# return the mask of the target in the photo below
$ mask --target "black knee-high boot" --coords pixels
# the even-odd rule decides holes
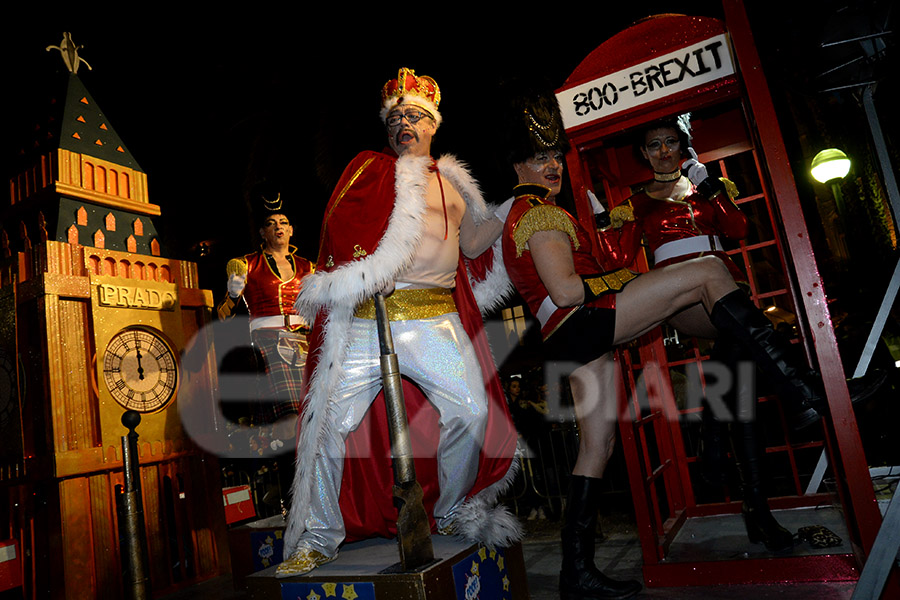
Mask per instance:
[[[787,409],[789,421],[795,430],[804,428],[818,421],[828,408],[820,375],[815,371],[804,366],[797,366],[791,356],[791,350],[789,341],[774,329],[773,325],[742,290],[736,290],[717,301],[710,314],[710,320],[720,333],[730,336],[747,351],[764,374],[776,383],[780,397]],[[877,390],[885,380],[885,373],[873,373],[848,383],[852,401],[857,402],[869,396]]]
[[[595,548],[595,534],[601,479],[573,475],[570,479],[564,526],[562,530],[562,565],[560,573],[559,589],[561,600],[615,599],[631,598],[643,588],[636,580],[619,581],[611,579],[598,570],[594,564]]]
[[[756,422],[746,422],[737,420],[731,424],[732,442],[740,477],[743,497],[742,514],[749,540],[753,543],[763,543],[768,550],[774,552],[785,550],[793,546],[793,535],[786,529],[780,525],[771,513],[763,485],[763,459],[759,441],[759,431]]]
[[[726,436],[724,435],[727,425],[718,420],[713,414],[709,405],[704,405],[701,413],[700,448],[699,454],[700,472],[701,477],[710,485],[724,485],[727,481],[725,470],[726,448]]]
[[[748,352],[762,371],[776,383],[782,400],[788,408],[789,419],[794,429],[801,429],[814,423],[820,419],[825,406],[823,394],[814,385],[814,373],[808,368],[799,368],[791,363],[789,342],[774,329],[773,325],[742,290],[737,290],[718,300],[710,314],[711,323],[723,334],[730,336]]]
[[[721,335],[710,357],[731,373],[731,384],[721,399],[730,416],[728,424],[717,422],[721,429],[727,427],[740,478],[743,498],[742,513],[749,539],[753,543],[763,542],[770,551],[784,550],[792,546],[793,537],[790,532],[780,526],[771,514],[763,486],[763,458],[759,426],[756,417],[757,394],[755,388],[755,378],[744,373],[740,365],[750,359],[747,352],[727,335]],[[725,451],[723,446],[719,451],[724,457]],[[725,440],[718,440],[724,445]]]
[[[728,443],[728,423],[716,416],[713,407],[714,399],[704,398],[701,416],[701,443],[699,457],[701,477],[710,485],[723,485],[728,482],[725,471]],[[727,369],[733,374],[737,373],[736,365],[740,355],[740,348],[727,336],[721,336],[716,341],[709,360]],[[733,419],[735,400],[735,386],[733,385],[721,399],[724,406],[720,407],[728,409]]]

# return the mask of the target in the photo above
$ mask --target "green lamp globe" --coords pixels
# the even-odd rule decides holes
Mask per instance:
[[[831,148],[820,151],[813,159],[811,165],[811,174],[815,180],[821,183],[825,183],[835,179],[841,179],[846,176],[849,171],[851,163],[850,159],[840,150],[835,148]]]

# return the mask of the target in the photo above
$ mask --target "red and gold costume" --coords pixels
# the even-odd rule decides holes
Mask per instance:
[[[262,317],[279,315],[288,316],[297,314],[294,305],[301,288],[301,280],[316,270],[312,262],[293,253],[289,254],[289,261],[293,263],[294,273],[293,277],[286,281],[277,275],[265,257],[264,252],[260,251],[242,257],[247,266],[246,287],[243,294],[248,306],[251,319]],[[289,329],[297,329],[302,324],[289,324]]]
[[[637,275],[621,267],[631,261],[630,255],[623,253],[633,247],[628,236],[633,234],[633,225],[629,223],[613,237],[604,240],[604,249],[607,260],[605,265],[601,265],[590,252],[591,244],[589,235],[574,217],[562,208],[547,200],[550,190],[540,185],[522,184],[514,189],[516,199],[507,218],[502,236],[503,254],[507,272],[519,293],[526,301],[533,315],[540,321],[543,338],[547,339],[577,311],[583,306],[611,309],[615,309],[615,293]],[[528,247],[528,241],[535,232],[551,230],[561,231],[570,238],[575,273],[589,277],[588,284],[598,297],[584,305],[569,307],[556,307],[539,277]]]
[[[347,356],[358,349],[360,332],[375,327],[361,321],[359,307],[387,285],[393,284],[415,260],[418,243],[424,232],[424,188],[435,167],[444,187],[452,186],[461,194],[476,224],[493,217],[468,171],[450,156],[434,162],[431,158],[366,152],[357,156],[345,170],[327,206],[322,228],[317,272],[306,280],[297,305],[301,314],[315,321],[310,338],[307,394],[299,432],[292,507],[285,539],[286,555],[309,546],[329,556],[336,541],[396,535],[396,511],[391,494],[393,479],[384,402],[379,391],[374,403],[368,395],[352,408],[366,412],[359,425],[346,439],[343,457],[330,459],[322,448],[333,443],[335,431],[357,416],[342,414],[349,393],[345,385],[358,359]],[[487,399],[487,419],[483,439],[479,439],[477,476],[462,505],[453,514],[457,534],[486,543],[504,545],[520,536],[518,524],[505,508],[493,504],[514,476],[516,436],[492,358],[474,296],[500,303],[509,283],[502,269],[494,269],[488,279],[493,289],[474,294],[461,257],[451,298],[468,339],[458,344],[473,347]],[[417,387],[403,381],[417,477],[423,488],[426,511],[431,519],[439,497],[437,443],[442,431],[437,410]],[[335,513],[330,493],[339,488],[339,515]],[[394,322],[392,328],[417,321]]]
[[[748,225],[746,217],[735,204],[736,189],[730,181],[723,179],[726,192],[720,192],[709,200],[692,187],[687,195],[680,199],[660,199],[654,198],[641,191],[629,198],[628,203],[632,207],[639,240],[641,234],[646,238],[649,249],[655,255],[654,268],[660,267],[709,254],[717,256],[724,262],[737,282],[746,282],[746,276],[724,251],[718,236],[733,240],[746,238]]]
[[[315,264],[295,254],[292,246],[288,259],[293,268],[293,276],[285,281],[275,270],[274,259],[261,250],[230,261],[228,269],[246,275],[243,297],[250,315],[251,340],[262,356],[266,374],[260,390],[259,418],[264,422],[271,422],[291,413],[299,414],[301,408],[302,376],[307,346],[306,337],[308,330],[306,323],[297,313],[294,306],[302,285],[301,280],[315,271]],[[227,295],[217,307],[219,319],[227,319],[233,315],[237,299]]]

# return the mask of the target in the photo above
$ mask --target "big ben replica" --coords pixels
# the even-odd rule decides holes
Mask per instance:
[[[228,566],[220,477],[216,461],[200,452],[184,432],[178,410],[182,389],[191,388],[192,401],[211,402],[216,372],[204,359],[187,369],[181,360],[184,348],[208,324],[213,304],[210,291],[199,289],[196,264],[166,257],[153,222],[162,211],[148,200],[147,178],[76,74],[83,59],[67,33],[58,49],[67,67],[48,111],[22,155],[22,167],[9,183],[10,201],[2,212],[0,237],[0,482],[7,495],[0,521],[0,537],[17,541],[26,598],[119,598],[123,592],[118,500],[122,485],[122,414],[129,409],[141,412],[139,452],[151,585],[155,595],[223,572]]]

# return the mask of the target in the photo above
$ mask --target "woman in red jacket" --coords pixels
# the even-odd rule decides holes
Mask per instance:
[[[638,135],[637,149],[653,170],[655,177],[630,198],[626,205],[632,209],[635,229],[630,239],[642,236],[653,259],[653,269],[659,269],[702,256],[714,256],[723,262],[743,294],[749,292],[747,277],[724,251],[722,239],[737,241],[747,237],[748,220],[735,203],[737,189],[728,179],[710,177],[691,145],[689,114],[649,123]],[[702,434],[701,471],[711,483],[726,483],[722,464],[727,453],[725,431],[729,432],[741,482],[743,516],[749,539],[754,543],[763,542],[769,551],[780,551],[792,546],[792,534],[778,523],[770,512],[762,476],[764,465],[759,428],[753,407],[738,408],[738,397],[756,398],[753,379],[739,377],[739,362],[754,360],[735,337],[714,327],[707,312],[698,305],[671,316],[668,323],[684,334],[716,340],[709,359],[725,369],[733,383],[724,397],[727,418],[718,419],[711,404],[705,404],[702,414]],[[794,409],[788,403],[789,419],[796,430],[818,421],[818,412]],[[770,324],[759,320],[760,331],[769,331]]]

